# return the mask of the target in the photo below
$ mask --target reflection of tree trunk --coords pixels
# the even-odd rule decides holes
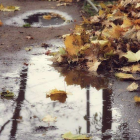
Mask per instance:
[[[23,69],[20,75],[21,80],[20,81],[20,87],[18,96],[16,101],[17,103],[14,113],[12,119],[12,126],[10,134],[10,137],[13,138],[15,137],[18,125],[18,123],[16,119],[19,119],[21,108],[23,102],[25,98],[25,93],[27,78],[27,74],[28,68],[24,68],[26,69]]]
[[[87,133],[90,133],[90,119],[89,121],[90,115],[90,90],[89,92],[90,87],[88,85],[87,88],[87,93],[86,91],[87,95],[86,93],[87,97]]]
[[[106,130],[111,129],[112,121],[112,114],[111,105],[112,107],[111,102],[111,95],[112,91],[109,89],[103,89],[103,107],[102,122],[102,132],[103,134]],[[103,136],[103,140],[106,139],[108,139],[112,137],[110,136]]]

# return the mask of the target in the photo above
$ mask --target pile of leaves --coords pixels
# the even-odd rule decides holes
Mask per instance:
[[[138,63],[140,59],[140,18],[140,0],[120,0],[114,5],[107,5],[100,3],[101,8],[98,15],[92,16],[88,19],[83,16],[83,23],[75,26],[73,33],[69,34],[63,36],[65,45],[65,48],[60,48],[58,52],[52,54],[54,55],[53,60],[54,63],[59,65],[69,65],[79,67],[82,69],[85,69],[89,71],[96,71],[100,69],[105,70],[113,70],[117,68],[121,71],[129,73],[135,73],[140,71],[140,66]]]

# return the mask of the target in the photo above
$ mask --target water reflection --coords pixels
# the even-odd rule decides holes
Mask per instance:
[[[79,70],[72,68],[73,69],[66,67],[58,67],[54,66],[54,67],[61,75],[65,77],[65,80],[68,86],[71,85],[80,85],[81,88],[85,88],[91,85],[91,86],[96,88],[97,90],[107,88],[108,86],[108,82],[109,82],[107,78],[102,76],[103,75],[98,75],[96,72],[90,73],[86,71],[80,70]]]
[[[24,68],[21,73],[20,76],[21,80],[20,81],[20,87],[18,96],[16,100],[16,106],[12,119],[12,125],[10,134],[10,138],[13,138],[11,139],[15,138],[18,126],[18,121],[16,120],[18,120],[20,116],[20,112],[22,108],[22,104],[25,98],[25,91],[26,87],[27,77],[28,68]]]
[[[108,130],[111,130],[112,124],[112,100],[111,102],[112,90],[110,89],[103,89],[103,107],[102,122],[102,133],[104,133]],[[111,139],[111,136],[103,136],[102,140],[103,138],[103,140],[106,139]]]

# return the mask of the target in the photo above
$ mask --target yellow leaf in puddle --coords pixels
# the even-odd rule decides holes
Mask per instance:
[[[136,62],[140,60],[140,49],[138,52],[134,53],[132,51],[128,51],[126,55],[122,55],[128,59],[128,62]]]
[[[136,96],[134,96],[134,100],[136,103],[140,102],[140,97]]]
[[[43,18],[44,19],[50,20],[52,17],[51,15],[44,15]]]
[[[83,139],[84,140],[88,140],[92,138],[90,137],[85,136],[87,135],[75,135],[70,132],[67,133],[66,132],[63,136],[62,134],[62,138],[70,140],[78,140],[79,138],[79,140]]]
[[[42,121],[47,122],[56,122],[57,117],[53,117],[50,115],[45,116],[42,120]]]
[[[134,82],[128,86],[127,89],[129,91],[133,91],[137,90],[139,86],[138,85],[138,84]]]
[[[49,98],[50,96],[51,100],[56,101],[60,101],[58,102],[64,103],[66,101],[67,95],[67,94],[71,94],[69,93],[64,92],[66,91],[54,89],[50,91],[48,95],[47,93],[47,98]]]
[[[134,78],[132,74],[120,73],[115,73],[115,76],[120,79],[127,80],[136,80],[138,79]]]

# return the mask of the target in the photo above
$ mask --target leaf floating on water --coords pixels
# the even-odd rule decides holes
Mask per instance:
[[[44,19],[50,20],[52,17],[51,15],[44,15],[43,18]]]
[[[66,91],[54,89],[50,91],[48,95],[47,93],[47,99],[48,97],[52,98],[50,99],[54,101],[58,100],[60,102],[64,103],[66,101],[67,95],[68,94],[70,94],[65,92]]]
[[[47,122],[56,122],[57,117],[53,117],[50,115],[46,115],[42,120],[42,121]]]
[[[88,140],[92,138],[90,137],[85,136],[87,135],[75,135],[70,132],[67,132],[69,133],[64,133],[66,134],[62,135],[62,138],[72,140],[79,140],[77,139],[81,140],[80,139]]]
[[[137,80],[135,77],[134,78],[132,74],[120,73],[115,73],[115,76],[120,79],[127,80]]]
[[[128,86],[127,89],[129,91],[133,91],[137,90],[139,86],[138,85],[138,84],[134,82]]]
[[[14,93],[7,90],[6,92],[1,92],[0,95],[4,97],[14,97]]]
[[[140,97],[136,96],[135,95],[134,100],[137,104],[138,103],[140,102]]]

